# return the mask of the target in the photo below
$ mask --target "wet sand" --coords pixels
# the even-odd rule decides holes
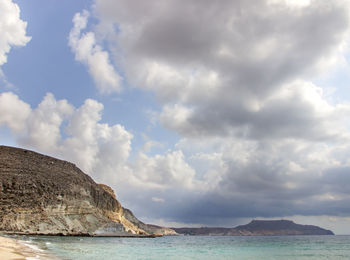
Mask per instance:
[[[25,244],[25,242],[22,242],[12,238],[2,237],[0,235],[0,259],[3,260],[25,260],[38,259],[51,260],[55,259],[57,260],[58,259],[47,254],[43,251],[34,247]]]

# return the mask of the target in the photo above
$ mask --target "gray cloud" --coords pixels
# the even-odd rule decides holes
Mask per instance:
[[[3,111],[0,115],[0,124],[8,127],[21,144],[74,162],[98,181],[109,184],[116,189],[118,198],[128,207],[132,208],[138,216],[186,223],[216,224],[218,220],[223,226],[232,223],[232,219],[263,217],[282,217],[292,215],[320,215],[329,214],[341,216],[350,214],[348,204],[350,193],[348,185],[350,167],[347,163],[349,149],[347,144],[328,145],[321,142],[307,142],[303,140],[250,140],[226,138],[215,140],[203,140],[180,142],[176,151],[170,151],[163,155],[150,156],[140,152],[133,162],[129,161],[132,135],[119,125],[100,124],[103,105],[93,100],[87,100],[80,108],[75,108],[65,100],[56,100],[52,94],[47,94],[37,108],[33,109],[14,94],[9,92],[0,95]],[[19,106],[26,113],[16,113]],[[201,147],[211,147],[206,154]],[[61,126],[66,121],[66,128]]]
[[[119,92],[121,85],[121,74],[129,86],[154,92],[161,106],[159,121],[166,127],[176,131],[183,137],[174,148],[163,154],[150,155],[147,151],[134,151],[135,157],[131,160],[132,134],[119,124],[109,125],[101,122],[103,105],[95,100],[88,99],[79,107],[75,108],[66,100],[56,100],[52,94],[47,94],[36,108],[32,107],[10,91],[0,95],[0,126],[6,126],[20,145],[74,162],[97,181],[106,183],[115,189],[119,200],[139,217],[147,219],[211,225],[229,225],[242,218],[328,215],[350,216],[350,189],[349,134],[347,119],[350,113],[350,105],[331,103],[326,100],[320,88],[312,82],[313,77],[332,67],[344,54],[342,48],[348,36],[349,12],[347,1],[310,1],[309,5],[302,7],[289,6],[283,1],[241,0],[236,1],[186,0],[143,1],[139,0],[96,0],[94,14],[100,23],[90,32],[84,33],[88,19],[87,11],[75,16],[70,38],[70,45],[78,60],[86,65],[102,93]],[[6,63],[6,56],[11,46],[23,46],[31,39],[25,35],[26,24],[19,19],[19,13],[12,1],[4,1],[4,7],[9,8],[8,16],[16,19],[17,29],[13,33],[13,42],[6,38],[0,46],[0,65]],[[99,44],[106,39],[107,45]]]
[[[287,141],[277,144],[273,141],[238,141],[220,140],[221,145],[215,153],[194,155],[199,165],[203,165],[205,174],[201,174],[200,167],[196,167],[196,186],[189,187],[173,183],[165,189],[148,189],[144,186],[140,186],[136,195],[133,189],[122,193],[123,199],[127,205],[133,208],[138,216],[150,219],[162,219],[168,222],[178,222],[186,224],[199,223],[209,225],[231,225],[235,220],[243,218],[247,219],[261,217],[270,218],[277,217],[281,218],[295,215],[310,216],[321,216],[325,215],[340,216],[348,216],[350,212],[348,204],[350,193],[348,186],[349,166],[334,166],[341,163],[341,157],[350,151],[343,151],[342,155],[338,156],[339,147],[327,147],[322,144],[306,143],[302,141]],[[162,198],[163,203],[150,202],[152,197]],[[193,160],[191,165],[196,166]]]
[[[168,122],[182,112],[175,109],[169,114],[164,110],[162,123],[167,127],[173,129],[186,136],[209,135],[238,135],[244,134],[254,138],[259,138],[265,135],[302,138],[314,136],[321,139],[321,134],[316,129],[324,129],[311,104],[304,100],[305,93],[301,86],[296,94],[283,100],[270,99],[288,83],[292,89],[297,88],[292,83],[298,78],[309,78],[328,66],[328,61],[336,56],[339,48],[345,41],[349,26],[349,12],[343,1],[335,1],[330,4],[325,1],[313,1],[306,7],[292,7],[282,2],[272,4],[267,1],[167,1],[151,1],[141,4],[138,0],[114,2],[99,0],[96,5],[97,14],[102,21],[116,24],[119,29],[112,44],[118,62],[126,73],[129,83],[136,86],[154,91],[166,108],[170,105],[175,104],[191,110],[190,114],[177,124]],[[205,84],[202,79],[212,73],[216,79],[207,78]],[[250,107],[251,103],[259,105],[255,110]],[[144,13],[140,14],[140,5],[144,9]]]
[[[154,92],[162,107],[159,120],[166,128],[177,131],[184,139],[175,147],[184,153],[176,171],[171,171],[166,156],[158,155],[158,159],[146,157],[133,167],[135,174],[146,175],[149,182],[165,187],[163,190],[141,189],[144,196],[133,198],[129,192],[123,192],[123,197],[140,215],[189,223],[214,223],[216,218],[229,223],[231,218],[288,216],[295,215],[350,214],[347,204],[349,191],[343,184],[347,179],[349,132],[346,121],[350,111],[350,105],[330,103],[325,97],[321,88],[314,83],[312,79],[334,67],[344,56],[344,47],[349,35],[349,6],[347,1],[310,1],[304,5],[296,6],[294,1],[251,0],[247,1],[182,1],[96,0],[95,13],[101,24],[112,24],[118,30],[108,39],[115,62],[123,71],[129,85]],[[149,202],[153,197],[160,198],[164,203]],[[181,174],[181,167],[185,167],[183,172],[189,172],[190,179]]]
[[[312,1],[304,7],[289,6],[286,1],[241,0],[237,1],[185,0],[144,1],[138,0],[97,0],[93,12],[100,23],[91,32],[82,33],[88,18],[87,13],[76,15],[75,26],[71,32],[71,46],[79,61],[85,63],[103,92],[107,94],[120,89],[119,75],[114,70],[114,64],[129,86],[154,92],[161,106],[158,119],[165,127],[177,131],[182,137],[174,149],[162,154],[150,155],[145,151],[136,151],[134,161],[130,159],[132,135],[121,125],[101,124],[103,105],[94,100],[87,100],[77,109],[64,100],[57,100],[49,93],[37,107],[33,108],[12,93],[3,93],[0,97],[0,124],[9,127],[19,144],[73,161],[98,181],[104,182],[116,189],[118,198],[138,216],[187,223],[221,224],[232,223],[232,219],[260,217],[279,217],[295,215],[349,215],[349,189],[346,184],[349,178],[349,132],[346,120],[350,112],[350,104],[336,104],[328,102],[319,87],[311,82],[314,76],[332,67],[344,54],[342,49],[348,35],[349,21],[349,9],[346,1]],[[105,40],[110,49],[103,50],[95,39],[97,35]],[[107,73],[98,73],[103,67]]]
[[[272,174],[265,180],[266,174],[256,170],[249,176],[242,177],[240,180],[224,180],[230,182],[217,188],[228,188],[233,192],[230,194],[222,194],[217,190],[210,192],[198,194],[193,192],[174,190],[168,190],[164,195],[165,203],[159,204],[147,202],[147,197],[137,199],[144,203],[148,207],[140,207],[137,203],[131,204],[139,215],[143,217],[145,216],[156,219],[161,218],[171,221],[186,223],[200,223],[210,225],[216,224],[227,225],[231,223],[232,219],[264,217],[266,218],[291,216],[298,215],[311,216],[326,215],[341,216],[346,216],[350,214],[350,209],[348,205],[349,193],[349,189],[344,190],[345,186],[341,184],[342,179],[335,179],[335,183],[329,183],[328,180],[331,174],[320,179],[316,178],[308,178],[301,180],[293,190],[280,187],[287,179],[282,180]],[[327,194],[340,195],[337,199],[331,196],[327,197],[322,197],[323,194]],[[259,172],[261,173],[261,180],[257,181]],[[219,219],[220,223],[215,222]]]

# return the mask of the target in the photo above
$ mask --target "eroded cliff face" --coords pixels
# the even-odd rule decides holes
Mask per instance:
[[[148,233],[148,234],[165,235],[179,235],[174,230],[166,227],[157,226],[157,225],[146,224],[136,218],[132,211],[128,209],[123,207],[122,209],[123,213],[121,215],[122,222],[127,224],[123,225],[134,226]],[[104,184],[99,184],[100,188],[101,187],[110,194],[116,199],[116,196],[112,188]]]
[[[135,225],[126,218],[121,204],[116,200],[113,190],[106,186],[96,184],[92,179],[73,164],[68,162],[22,149],[4,146],[0,146],[0,231],[19,233],[42,234],[85,235],[113,235],[118,236],[141,235],[149,235],[146,231]]]
[[[128,219],[131,223],[150,234],[155,234],[168,236],[179,235],[177,232],[172,229],[165,227],[158,226],[156,225],[146,224],[137,219],[134,215],[129,209],[123,208],[124,215],[126,219]]]

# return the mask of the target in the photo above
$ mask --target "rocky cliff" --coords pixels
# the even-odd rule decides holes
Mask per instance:
[[[173,228],[177,233],[187,235],[209,235],[232,236],[250,236],[283,235],[335,235],[332,231],[321,228],[316,226],[310,225],[300,225],[288,220],[252,220],[249,224],[238,226],[234,228],[211,227],[191,228]]]
[[[31,151],[12,147],[0,146],[0,230],[10,233],[79,235],[114,236],[142,236],[151,234],[152,230],[147,231],[141,228],[142,225],[136,225],[135,217],[130,218],[130,212],[125,213],[123,208],[116,198],[112,189],[105,185],[97,184],[73,164],[66,161],[60,160]]]
[[[129,209],[123,208],[123,211],[125,216],[131,223],[150,234],[167,235],[179,235],[174,230],[166,227],[161,227],[156,225],[146,224],[138,220],[134,215]]]

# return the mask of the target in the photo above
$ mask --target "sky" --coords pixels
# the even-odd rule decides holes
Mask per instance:
[[[118,200],[144,222],[170,226],[233,226],[246,223],[253,219],[290,219],[302,224],[314,224],[331,229],[338,234],[350,234],[350,65],[350,0],[223,0],[219,1],[205,0],[73,0],[0,0],[0,144],[26,148],[73,162],[97,182],[107,184],[115,190]]]

